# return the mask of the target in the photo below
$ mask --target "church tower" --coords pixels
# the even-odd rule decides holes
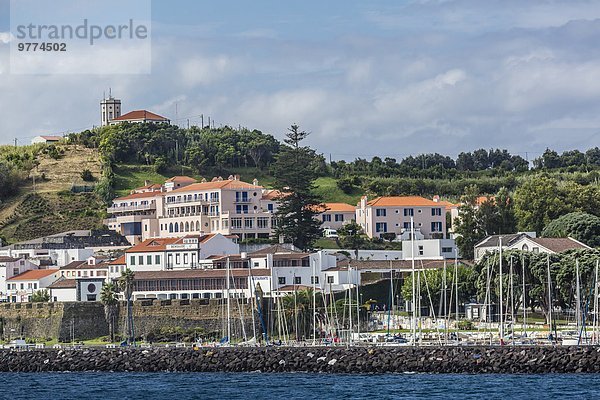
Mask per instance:
[[[121,100],[113,98],[112,95],[111,90],[109,90],[109,95],[107,99],[105,96],[101,102],[101,126],[105,126],[109,125],[109,122],[115,118],[121,116]]]

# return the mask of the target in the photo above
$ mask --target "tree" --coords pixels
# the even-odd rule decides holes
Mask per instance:
[[[314,193],[314,182],[316,178],[316,174],[311,165],[316,156],[315,151],[307,147],[301,147],[300,142],[307,137],[308,133],[299,130],[298,125],[293,125],[288,130],[286,142],[289,146],[284,146],[273,165],[274,188],[279,190],[281,194],[277,197],[278,207],[276,215],[278,223],[276,234],[291,242],[296,246],[302,249],[308,249],[321,235],[320,223],[315,217],[323,207],[320,197]]]
[[[540,233],[543,231],[545,225],[554,219],[573,210],[564,197],[556,180],[545,176],[537,176],[528,179],[517,188],[514,195],[515,205],[515,214],[517,218],[519,229],[523,231],[534,231]]]
[[[31,294],[31,302],[49,302],[50,300],[50,295],[47,289],[41,289],[43,290],[38,290]]]
[[[562,216],[550,222],[544,229],[542,233],[542,237],[572,237],[592,247],[596,247],[600,246],[600,217],[582,212],[574,212]]]
[[[132,301],[131,299],[133,291],[133,287],[135,275],[133,271],[128,268],[123,271],[119,280],[119,287],[121,291],[122,291],[127,302],[127,326],[126,328],[128,341],[130,344],[134,342],[135,336],[133,323],[132,306]]]
[[[477,218],[476,201],[479,190],[476,186],[469,186],[466,190],[461,199],[461,204],[458,209],[458,214],[455,231],[457,235],[456,242],[462,257],[471,260],[474,256],[474,248],[475,244],[485,237],[485,232],[482,232]]]
[[[353,220],[349,223],[344,225],[337,231],[339,238],[340,243],[343,248],[352,249],[355,251],[355,258],[358,259],[358,253],[360,248],[365,244],[366,240],[362,227]]]
[[[81,177],[83,181],[88,182],[94,181],[94,177],[92,173],[89,169],[84,169],[81,173]]]
[[[111,342],[114,342],[115,338],[114,330],[114,326],[117,310],[117,300],[116,296],[117,288],[115,284],[111,282],[107,282],[102,285],[100,296],[100,301],[104,306],[105,318],[108,324],[109,328],[109,333]]]

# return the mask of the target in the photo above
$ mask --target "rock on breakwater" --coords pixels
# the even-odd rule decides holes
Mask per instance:
[[[308,372],[335,373],[399,373],[408,372],[441,373],[579,373],[600,372],[600,347],[555,347],[365,347],[343,348],[308,347],[230,348],[203,348],[199,350],[188,348],[137,348],[115,349],[92,348],[77,350],[35,350],[20,352],[5,350],[0,351],[0,372],[86,371],[187,372]]]

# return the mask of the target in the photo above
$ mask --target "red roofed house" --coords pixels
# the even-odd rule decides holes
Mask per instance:
[[[414,220],[415,238],[422,236],[426,239],[440,239],[445,237],[446,229],[446,206],[437,202],[418,196],[379,197],[368,202],[367,197],[363,195],[356,210],[356,220],[362,227],[366,235],[370,237],[380,237],[389,234],[402,235],[409,239],[411,228],[411,216]]]
[[[169,124],[170,120],[164,117],[146,110],[135,110],[114,118],[109,121],[109,125],[114,125],[125,122],[134,123],[165,123]]]
[[[34,144],[40,143],[49,144],[56,143],[64,139],[63,138],[62,136],[37,136],[32,139],[31,143]]]
[[[356,207],[345,203],[324,203],[324,211],[320,213],[317,217],[322,223],[320,228],[327,229],[333,229],[338,230],[344,225],[355,219],[356,211]]]
[[[7,296],[10,302],[27,302],[31,301],[31,296],[39,290],[46,288],[60,278],[61,274],[59,269],[43,269],[39,270],[30,270],[15,276],[7,280]]]
[[[126,267],[134,271],[154,271],[201,268],[204,264],[212,266],[210,256],[234,254],[239,254],[239,246],[231,237],[227,237],[220,234],[207,234],[205,235],[188,235],[181,237],[148,239],[126,250],[125,259]]]

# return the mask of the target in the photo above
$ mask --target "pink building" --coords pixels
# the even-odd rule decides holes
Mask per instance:
[[[356,211],[356,207],[345,203],[324,203],[325,210],[316,217],[322,222],[321,227],[323,229],[333,229],[338,230],[344,225],[355,219]]]
[[[362,226],[365,233],[370,237],[380,237],[394,234],[405,239],[410,239],[411,223],[411,216],[414,220],[415,237],[422,236],[427,239],[445,238],[446,228],[446,209],[444,205],[422,197],[414,196],[381,197],[368,201],[367,197],[363,195],[356,210],[356,222]]]

